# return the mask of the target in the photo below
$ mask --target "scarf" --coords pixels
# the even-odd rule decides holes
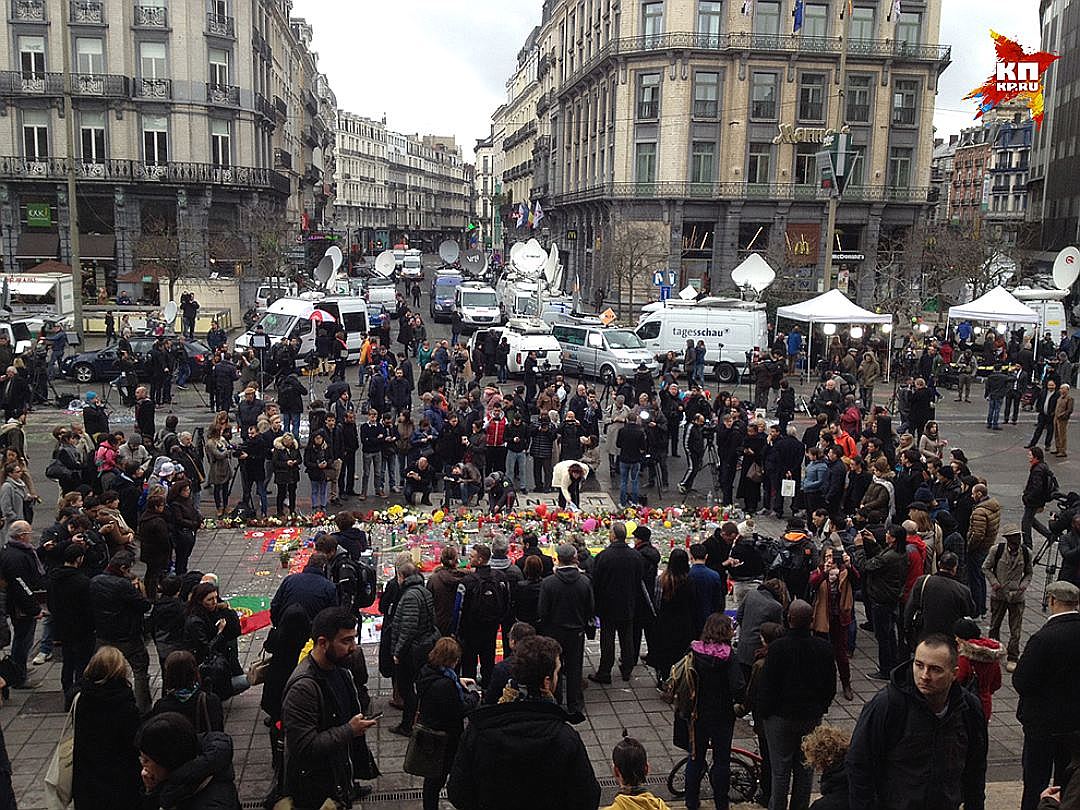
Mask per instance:
[[[171,694],[181,703],[186,703],[199,694],[199,688],[198,684],[192,685],[194,686],[172,690]]]
[[[893,514],[895,510],[895,490],[893,482],[885,478],[879,477],[875,475],[872,481],[882,486],[887,490],[889,498],[889,504],[885,524],[887,525],[891,522]]]
[[[36,566],[37,572],[40,576],[45,576],[45,570],[33,546],[24,541],[11,538],[7,541],[7,545],[23,549],[30,552],[30,556]]]
[[[457,672],[450,668],[446,667],[440,667],[438,671],[454,683],[458,691],[459,697],[463,704],[465,701],[465,690],[461,682]]]

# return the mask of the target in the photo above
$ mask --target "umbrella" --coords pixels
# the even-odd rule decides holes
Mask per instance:
[[[323,310],[315,309],[309,316],[309,320],[321,323],[335,323],[336,319],[329,313]]]

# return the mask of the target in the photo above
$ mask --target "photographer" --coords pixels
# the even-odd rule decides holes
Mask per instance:
[[[478,495],[482,487],[482,476],[479,470],[473,463],[461,462],[453,465],[449,473],[444,476],[444,490],[443,509],[449,509],[451,500],[455,498],[464,506],[469,506],[474,496]]]
[[[854,618],[854,583],[859,582],[859,572],[852,564],[848,552],[833,548],[830,553],[824,554],[821,565],[810,574],[809,587],[813,596],[813,631],[829,640],[832,646],[845,700],[851,701],[855,698],[851,686],[851,674],[848,653],[848,629]]]

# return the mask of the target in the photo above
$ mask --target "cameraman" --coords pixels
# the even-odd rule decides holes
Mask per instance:
[[[684,442],[684,451],[688,461],[688,469],[683,479],[678,486],[679,492],[685,495],[692,487],[694,480],[701,468],[706,446],[705,426],[706,424],[704,415],[699,412],[694,415],[693,420],[685,433]]]
[[[1080,588],[1080,508],[1075,510],[1072,516],[1069,531],[1061,536],[1059,543],[1059,550],[1061,557],[1060,579],[1070,582]]]

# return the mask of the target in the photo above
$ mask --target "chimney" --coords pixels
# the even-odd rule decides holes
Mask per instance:
[[[949,145],[954,146],[958,142],[959,136],[958,134],[952,134],[949,138]]]

